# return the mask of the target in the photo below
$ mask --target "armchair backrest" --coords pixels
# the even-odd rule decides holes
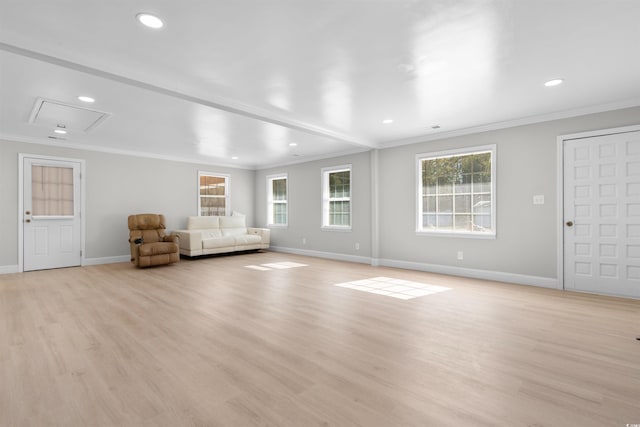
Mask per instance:
[[[144,243],[150,243],[161,242],[165,236],[165,230],[166,228],[164,215],[160,214],[137,214],[128,216],[128,227],[130,231],[129,236],[129,240],[132,244],[137,239],[142,238]]]

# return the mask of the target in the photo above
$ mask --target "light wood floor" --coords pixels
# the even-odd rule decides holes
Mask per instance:
[[[366,426],[619,426],[640,422],[640,340],[640,301],[628,300],[458,278],[267,252],[185,261],[176,265],[142,270],[125,263],[0,276],[0,426]],[[450,287],[449,291],[405,301],[334,286],[340,282],[384,276]],[[285,270],[255,271],[245,265],[291,260],[309,266]]]

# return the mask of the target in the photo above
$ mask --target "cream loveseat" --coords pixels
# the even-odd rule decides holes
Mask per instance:
[[[269,248],[270,238],[270,230],[259,228],[246,228],[244,216],[202,216],[200,217],[188,217],[187,230],[177,230],[172,233],[179,237],[180,254],[191,257],[196,256],[231,252],[264,249]]]

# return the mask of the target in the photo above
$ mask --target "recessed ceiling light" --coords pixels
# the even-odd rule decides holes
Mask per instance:
[[[67,134],[67,131],[63,129],[54,129],[54,133],[61,134]]]
[[[77,99],[83,102],[90,103],[91,103],[95,102],[95,99],[91,97],[87,96],[78,96]]]
[[[136,19],[141,23],[146,26],[150,28],[157,29],[162,28],[164,24],[162,20],[156,16],[148,13],[140,13],[136,15]]]
[[[550,80],[544,83],[545,86],[550,87],[559,85],[563,83],[563,79],[552,79],[554,80]]]
[[[233,160],[236,160],[240,158],[238,156],[234,156],[230,158]]]
[[[389,124],[393,123],[393,119],[385,119],[381,122],[384,124]]]
[[[294,147],[298,145],[297,143],[293,142],[288,144],[290,145],[288,146]]]

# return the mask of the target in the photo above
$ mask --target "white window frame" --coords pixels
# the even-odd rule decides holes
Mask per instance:
[[[416,154],[416,235],[429,236],[462,237],[467,238],[490,239],[495,239],[497,235],[496,206],[496,166],[497,162],[496,157],[496,144],[481,146],[427,153]],[[423,229],[423,204],[422,195],[423,191],[422,180],[422,161],[435,159],[485,153],[491,153],[491,232],[464,231]]]
[[[197,216],[201,216],[201,205],[200,182],[200,178],[203,176],[210,176],[225,179],[225,196],[213,196],[216,197],[225,197],[225,216],[229,215],[231,211],[231,200],[230,196],[231,192],[231,184],[230,186],[231,176],[228,174],[218,173],[214,172],[200,171],[199,169],[198,173],[196,189],[197,191]]]
[[[322,168],[321,173],[322,193],[322,224],[321,229],[328,231],[345,231],[349,232],[352,230],[353,220],[353,172],[351,164],[344,165]],[[350,177],[350,196],[346,198],[336,198],[330,199],[329,194],[329,177],[330,173],[341,172],[345,171],[349,171]],[[330,211],[330,201],[349,201],[349,217],[350,221],[349,225],[329,225]]]
[[[289,212],[288,207],[289,191],[288,186],[289,182],[287,173],[280,173],[266,176],[266,185],[267,189],[266,193],[267,199],[267,226],[270,228],[287,228],[288,226]],[[286,200],[282,201],[273,201],[273,180],[285,179],[285,184]],[[285,205],[286,221],[284,224],[278,224],[274,223],[273,206],[276,203]]]

